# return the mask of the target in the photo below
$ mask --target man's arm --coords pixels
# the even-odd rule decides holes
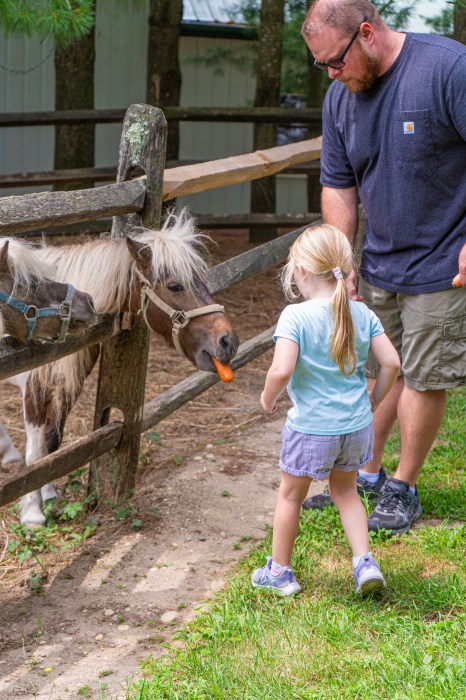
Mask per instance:
[[[330,188],[324,186],[322,190],[322,209],[323,219],[325,223],[333,225],[340,229],[347,237],[354,248],[358,226],[358,193],[356,187],[341,189]],[[346,281],[346,284],[350,298],[357,301],[361,301],[362,297],[357,294],[356,279],[356,273],[353,271]]]

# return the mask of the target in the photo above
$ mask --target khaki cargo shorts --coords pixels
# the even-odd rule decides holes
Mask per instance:
[[[390,292],[377,287],[360,277],[358,290],[364,301],[380,319],[387,335],[399,353],[401,361],[401,369],[406,385],[419,391],[451,388],[466,384],[466,290],[462,288],[454,288],[444,291],[415,295]],[[379,365],[370,352],[365,370],[368,377],[377,377]]]

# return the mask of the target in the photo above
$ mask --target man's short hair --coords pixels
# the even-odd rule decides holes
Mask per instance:
[[[377,8],[368,0],[315,0],[310,7],[303,24],[301,32],[304,37],[314,34],[320,34],[325,28],[330,27],[340,30],[342,34],[351,35],[362,21],[363,17],[376,28],[383,23]]]

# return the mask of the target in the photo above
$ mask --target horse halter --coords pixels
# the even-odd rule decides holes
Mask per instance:
[[[149,300],[162,311],[168,315],[173,324],[172,333],[173,342],[177,353],[183,357],[188,357],[182,348],[179,337],[180,332],[189,322],[192,318],[218,312],[224,312],[224,306],[214,303],[187,311],[174,309],[167,304],[157,295],[152,290],[147,279],[140,275],[143,282],[141,289],[141,307],[138,312],[143,314],[146,323],[150,330],[154,331],[147,318],[147,307]]]
[[[38,308],[34,305],[29,305],[14,297],[0,290],[0,301],[8,305],[23,314],[27,322],[28,330],[27,340],[31,340],[36,326],[37,320],[42,317],[57,316],[61,318],[60,328],[58,334],[55,338],[40,338],[45,342],[63,342],[68,331],[71,318],[71,310],[75,289],[71,284],[66,284],[67,292],[64,301],[55,307],[50,307]]]

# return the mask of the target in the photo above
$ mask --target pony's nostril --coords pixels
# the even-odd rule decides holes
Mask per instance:
[[[238,338],[233,334],[229,333],[225,334],[221,337],[219,342],[222,349],[223,350],[230,355],[234,354],[236,351],[239,343]]]

